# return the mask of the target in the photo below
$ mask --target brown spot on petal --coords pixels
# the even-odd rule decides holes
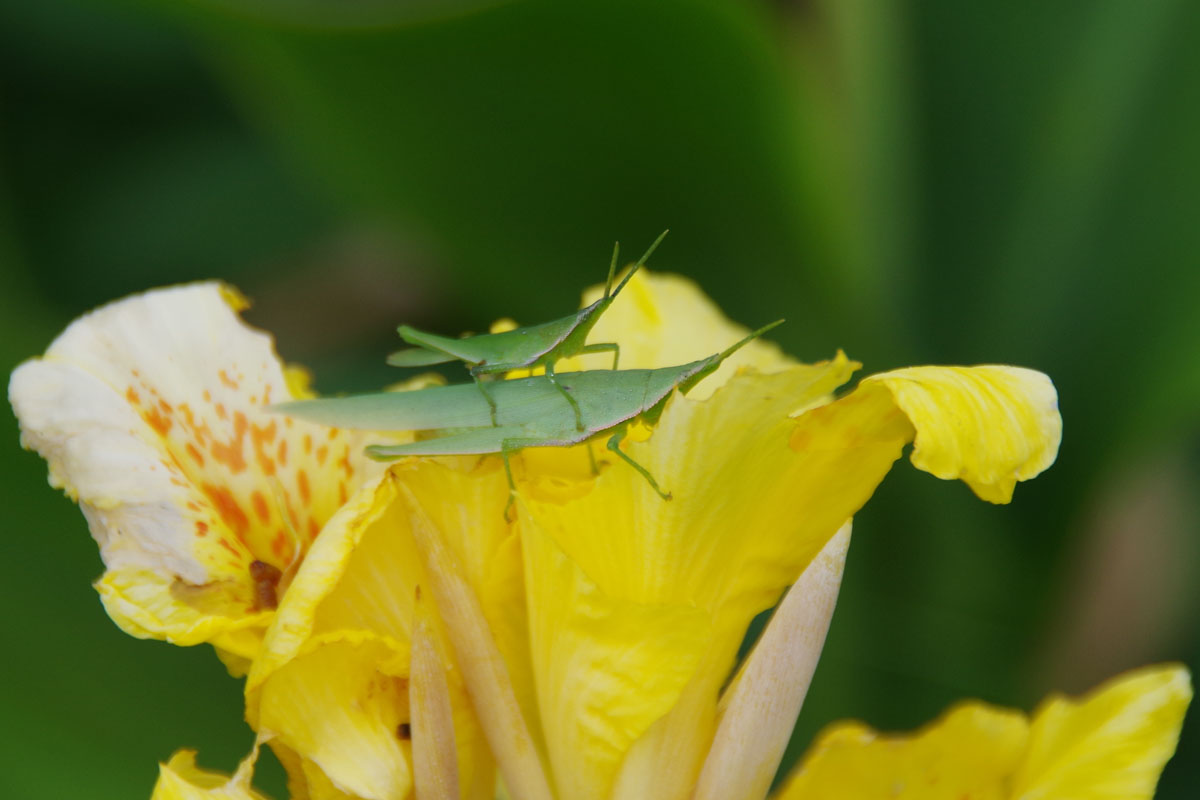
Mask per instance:
[[[303,446],[305,455],[311,454],[313,445],[311,434],[305,434],[303,440]]]
[[[281,466],[286,466],[287,460],[288,443],[286,439],[280,441],[276,454],[276,459]]]
[[[243,452],[243,443],[248,426],[248,422],[244,414],[239,411],[234,413],[234,436],[226,443],[214,441],[210,447],[210,451],[214,459],[226,465],[232,472],[238,473],[246,469],[246,464]]]
[[[125,398],[132,404],[140,404],[140,400],[139,396],[133,387],[129,386],[125,394]]]
[[[307,474],[303,469],[297,471],[297,484],[302,500],[306,506],[309,504],[311,499],[311,490]]]
[[[411,739],[411,724],[406,722],[404,723],[400,723],[397,727],[397,737],[402,741],[407,741]]]
[[[195,445],[189,442],[186,446],[186,449],[188,453],[197,464],[197,465],[202,467],[204,464],[204,460],[203,456],[195,446]]]
[[[308,527],[310,539],[315,539],[320,531],[320,527],[316,520],[310,517],[308,521]]]
[[[224,521],[234,532],[240,540],[244,540],[244,536],[249,527],[249,519],[228,488],[205,484],[202,488]]]
[[[274,555],[282,561],[286,562],[289,549],[289,541],[285,531],[281,528],[275,534],[271,542],[271,548]]]
[[[256,490],[252,494],[251,498],[255,513],[264,524],[270,520],[270,511],[266,499],[260,491]]]
[[[239,387],[238,383],[230,377],[225,369],[218,370],[218,377],[222,384],[231,389],[236,391]]]
[[[227,410],[222,403],[217,403],[215,406],[215,410],[218,417],[222,420],[228,420],[228,415]]]
[[[255,599],[254,610],[273,609],[277,608],[277,587],[282,574],[278,568],[266,562],[255,560],[249,566],[250,576],[254,584],[254,595]]]
[[[318,465],[323,465],[328,455],[328,446],[322,445],[316,449],[316,457]]]
[[[205,537],[208,532],[208,526],[206,522],[197,520],[195,524],[197,536],[200,537]]]
[[[340,481],[339,484],[339,505],[345,505],[348,500],[348,491],[345,483]]]
[[[266,450],[267,446],[274,441],[277,431],[276,421],[272,420],[267,426],[250,425],[250,431],[251,439],[258,465],[264,475],[274,475],[276,471],[275,463]]]

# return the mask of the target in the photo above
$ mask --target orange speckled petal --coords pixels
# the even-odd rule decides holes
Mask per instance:
[[[79,502],[109,570],[99,584],[109,612],[129,633],[187,644],[221,639],[228,630],[254,628],[274,604],[278,581],[301,557],[324,523],[376,467],[363,458],[361,436],[288,419],[268,411],[268,404],[305,394],[299,372],[282,366],[267,335],[245,326],[236,313],[245,303],[235,292],[214,282],[153,291],[107,305],[75,321],[54,341],[43,357],[22,364],[11,377],[9,396],[20,423],[23,445],[39,452],[48,462],[51,482]],[[243,634],[226,643],[240,659],[254,655],[258,637]]]

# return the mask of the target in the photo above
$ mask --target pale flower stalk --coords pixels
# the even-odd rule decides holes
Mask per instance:
[[[986,502],[1009,502],[1015,485],[1051,466],[1062,434],[1055,390],[1046,375],[1017,367],[917,367],[868,376],[849,392],[837,393],[858,366],[841,354],[818,364],[799,364],[768,342],[753,341],[687,396],[672,396],[653,429],[636,429],[622,447],[675,496],[664,502],[635,471],[610,456],[593,475],[585,447],[528,449],[515,458],[518,494],[514,520],[505,519],[508,486],[497,458],[407,459],[386,470],[361,456],[363,444],[405,434],[333,430],[271,414],[267,404],[308,395],[300,372],[282,366],[266,338],[238,320],[239,296],[214,283],[151,292],[106,307],[74,323],[45,354],[15,371],[9,389],[25,443],[48,459],[52,482],[80,502],[107,566],[97,586],[111,616],[131,634],[184,644],[211,643],[235,674],[246,674],[246,719],[287,768],[291,797],[384,800],[511,797],[515,800],[764,800],[814,672],[834,610],[850,543],[850,521],[910,442],[913,465],[942,479],[961,479]],[[858,723],[837,723],[823,732],[777,798],[934,798],[1149,797],[1174,744],[1191,691],[1187,670],[1170,664],[1120,678],[1078,702],[1052,698],[1032,716],[967,702],[916,735],[888,738]],[[596,326],[594,340],[619,342],[625,368],[675,365],[716,353],[746,335],[685,279],[639,272]],[[186,751],[164,764],[154,798],[251,798],[252,755],[230,779],[200,770]],[[753,616],[778,605],[770,622],[740,667],[737,650]],[[558,370],[608,365],[575,358]]]

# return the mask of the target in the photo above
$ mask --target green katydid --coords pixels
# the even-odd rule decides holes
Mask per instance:
[[[612,285],[618,260],[619,245],[615,245],[603,297],[572,315],[541,324],[490,334],[484,334],[457,339],[424,332],[406,325],[399,326],[398,331],[402,339],[415,347],[393,353],[386,359],[390,365],[404,367],[426,366],[454,361],[463,361],[488,404],[492,424],[497,425],[497,404],[480,378],[514,370],[544,367],[547,379],[568,402],[574,413],[576,431],[584,431],[583,413],[574,397],[559,384],[554,368],[559,360],[583,353],[613,352],[612,369],[616,370],[619,362],[619,346],[615,343],[586,344],[586,340],[596,322],[632,277],[645,263],[666,235],[664,231],[614,289]]]
[[[509,461],[510,454],[526,447],[572,446],[604,434],[611,434],[606,447],[637,470],[664,500],[671,496],[661,488],[650,473],[619,448],[629,424],[637,420],[654,423],[674,389],[685,394],[739,348],[782,323],[783,319],[759,329],[718,354],[675,367],[611,371],[595,370],[559,374],[557,384],[551,384],[545,375],[498,382],[493,388],[497,424],[490,425],[490,409],[469,383],[408,391],[290,402],[274,406],[276,411],[318,422],[351,429],[428,431],[438,434],[409,443],[368,446],[367,455],[382,461],[408,456],[495,454],[501,455],[511,491],[516,492]],[[568,391],[576,400],[586,427],[577,431],[573,418],[558,400],[558,391]]]

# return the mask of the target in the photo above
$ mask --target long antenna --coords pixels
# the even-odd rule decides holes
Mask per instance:
[[[722,361],[727,358],[739,349],[753,340],[763,335],[783,323],[786,319],[779,319],[754,331],[741,340],[720,353],[717,360]]]
[[[619,252],[619,241],[615,242],[609,271],[606,282],[605,293],[605,298],[610,297],[612,284],[618,262]]]
[[[663,231],[641,257],[632,267],[612,293],[612,297],[618,294],[633,276],[645,263],[654,252],[665,237],[669,233],[669,229]]]

